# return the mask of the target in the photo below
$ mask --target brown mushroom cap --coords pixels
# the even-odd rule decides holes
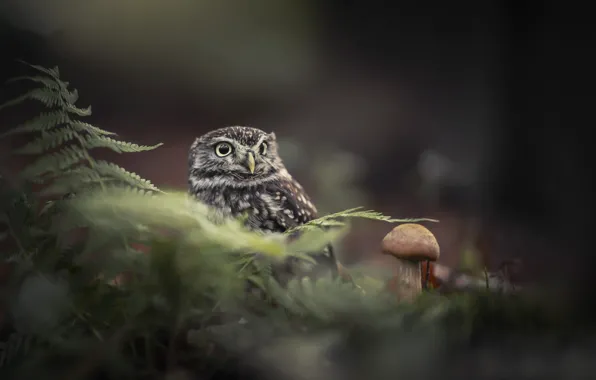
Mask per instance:
[[[396,227],[383,238],[382,245],[382,249],[383,253],[392,255],[398,258],[413,261],[422,261],[426,260],[435,261],[439,258],[440,252],[440,248],[434,235],[426,228],[420,224],[409,223],[403,224]]]

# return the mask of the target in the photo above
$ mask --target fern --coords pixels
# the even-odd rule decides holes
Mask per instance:
[[[83,122],[79,121],[71,121],[70,126],[78,131],[86,131],[91,134],[102,135],[116,135],[115,133],[103,130],[103,129],[96,127],[88,123]]]
[[[22,147],[14,151],[14,153],[21,154],[40,154],[46,151],[57,147],[75,138],[76,137],[75,132],[69,129],[64,129],[48,132],[42,132],[42,136]]]
[[[126,183],[132,187],[136,187],[143,190],[159,192],[159,189],[148,180],[141,178],[137,173],[130,172],[115,164],[105,161],[97,161],[95,167],[97,172],[105,177],[110,177],[121,181],[122,182]]]
[[[0,135],[0,137],[4,137],[22,133],[37,132],[48,131],[55,127],[60,125],[69,121],[69,117],[61,110],[57,111],[43,112],[37,117],[22,124]]]
[[[128,153],[141,152],[153,150],[162,145],[164,145],[160,143],[152,146],[143,146],[132,143],[120,141],[104,136],[90,135],[83,144],[87,149],[91,149],[101,147],[108,148],[118,153]]]
[[[0,223],[9,226],[4,238],[16,244],[17,250],[1,251],[3,262],[13,262],[16,266],[11,276],[18,282],[24,281],[31,273],[36,272],[54,276],[65,269],[77,273],[69,277],[69,286],[73,289],[86,288],[93,279],[100,277],[110,280],[127,269],[139,271],[147,267],[147,262],[139,259],[139,255],[129,244],[140,236],[131,236],[118,229],[99,229],[86,219],[73,217],[67,210],[73,210],[72,201],[98,190],[108,192],[112,189],[127,189],[126,194],[145,197],[162,191],[149,181],[113,163],[95,160],[91,151],[96,148],[106,148],[118,153],[139,152],[151,150],[161,145],[143,146],[115,139],[116,134],[97,127],[80,119],[91,115],[91,108],[78,107],[75,103],[78,99],[78,91],[68,89],[68,82],[62,81],[58,68],[48,69],[35,65],[29,65],[38,75],[13,78],[10,82],[27,80],[37,86],[24,94],[1,105],[0,109],[18,105],[28,100],[38,101],[47,108],[37,116],[16,127],[1,134],[0,139],[23,134],[34,135],[30,142],[10,153],[36,156],[19,174],[25,188],[33,184],[43,184],[42,188],[35,194],[21,189],[14,189],[2,181],[2,203],[0,207]],[[0,343],[0,368],[15,360],[22,351],[13,337],[29,337],[18,329],[11,339]],[[83,327],[98,332],[99,328],[83,314],[73,311],[72,318],[68,320],[64,328],[69,331]],[[106,258],[92,264],[84,261],[103,250],[110,253]],[[88,230],[85,240],[73,239],[82,227]],[[44,204],[40,204],[40,197],[52,197]],[[56,220],[60,220],[61,227],[59,232],[55,230]],[[38,336],[46,344],[50,343],[47,336]],[[81,304],[72,306],[79,310]]]
[[[61,88],[59,83],[56,82],[53,77],[39,76],[20,76],[18,77],[14,77],[7,80],[7,83],[15,82],[20,81],[30,81],[42,84],[47,87],[58,90]]]
[[[346,224],[344,220],[357,218],[381,221],[391,223],[408,223],[431,222],[438,222],[438,220],[426,218],[396,219],[375,211],[367,210],[363,210],[363,207],[358,207],[323,216],[304,224],[296,227],[287,232],[292,233],[296,231],[314,230],[322,228],[327,228],[343,226]]]
[[[484,324],[493,328],[518,326],[520,334],[528,330],[528,321],[546,331],[552,324],[543,308],[530,309],[525,303],[474,295],[463,298],[448,298],[429,293],[412,303],[399,305],[375,283],[369,291],[325,277],[318,280],[294,279],[284,287],[274,281],[270,266],[290,256],[309,259],[302,253],[316,251],[345,234],[350,219],[361,218],[392,223],[434,221],[430,219],[396,219],[358,207],[322,217],[289,232],[301,232],[296,240],[281,234],[258,234],[247,230],[240,221],[213,222],[208,208],[182,193],[162,193],[150,182],[110,162],[93,159],[90,149],[102,147],[123,153],[155,149],[116,140],[112,134],[77,119],[89,115],[91,110],[74,106],[78,93],[68,90],[68,83],[61,80],[59,70],[30,65],[39,75],[18,78],[41,86],[38,91],[9,102],[9,106],[31,98],[51,106],[51,110],[3,135],[34,132],[36,138],[16,153],[42,155],[23,171],[24,185],[41,181],[45,186],[40,193],[7,185],[0,177],[0,224],[8,229],[0,238],[15,241],[14,247],[0,251],[3,260],[15,263],[14,285],[22,284],[31,275],[55,280],[70,289],[65,309],[51,329],[34,326],[28,333],[19,327],[0,344],[0,378],[92,378],[98,371],[115,378],[163,378],[156,367],[164,362],[171,368],[189,368],[193,375],[207,378],[225,367],[235,367],[227,358],[239,355],[238,335],[243,337],[242,347],[257,348],[266,343],[263,336],[307,338],[317,332],[338,332],[343,346],[354,354],[347,360],[374,378],[395,378],[400,376],[377,376],[393,364],[407,368],[412,352],[419,353],[406,334],[414,334],[416,342],[425,342],[423,333],[434,333],[429,341],[438,350],[450,339],[460,345],[472,335],[477,343]],[[247,279],[259,285],[276,305],[246,294],[243,287]],[[23,309],[40,317],[50,310],[34,307]],[[246,252],[262,252],[256,274],[252,267],[256,259]],[[28,303],[35,305],[47,297],[48,292],[41,292]],[[271,365],[281,363],[289,367],[279,356],[264,363]],[[391,359],[367,363],[367,358],[387,357]],[[56,374],[55,370],[65,364],[75,366]],[[56,198],[43,203],[43,195]],[[64,196],[76,192],[74,198]],[[41,319],[29,318],[32,323]]]
[[[38,116],[0,135],[0,138],[26,133],[35,133],[39,136],[24,146],[14,150],[12,154],[31,155],[40,155],[37,159],[22,170],[19,177],[28,182],[46,184],[46,189],[41,193],[58,197],[104,186],[106,184],[118,184],[153,192],[161,192],[158,188],[135,173],[130,172],[113,163],[97,162],[89,152],[96,148],[106,148],[118,153],[128,153],[150,151],[162,145],[144,146],[114,139],[115,134],[97,127],[79,119],[91,115],[91,107],[81,108],[74,105],[78,98],[78,90],[69,90],[69,83],[61,80],[58,68],[49,69],[36,65],[24,63],[38,72],[38,75],[16,77],[9,81],[30,81],[40,86],[18,97],[0,105],[0,109],[15,106],[30,99],[39,101],[49,109]]]

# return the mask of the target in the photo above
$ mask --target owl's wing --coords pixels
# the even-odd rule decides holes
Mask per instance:
[[[299,183],[292,179],[275,183],[270,189],[268,195],[273,199],[276,209],[272,216],[278,231],[282,232],[317,218],[317,210]],[[313,257],[318,264],[314,266],[309,263],[298,260],[290,260],[285,263],[285,274],[291,277],[309,275],[316,275],[320,273],[337,273],[337,264],[332,246],[330,244],[321,252],[311,253],[311,257]]]
[[[292,179],[280,181],[270,185],[267,190],[267,194],[270,198],[271,214],[275,226],[275,230],[282,232],[317,218],[317,210],[300,184],[296,181]]]

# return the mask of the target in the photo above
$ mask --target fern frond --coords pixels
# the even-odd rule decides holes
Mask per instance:
[[[93,167],[87,166],[80,166],[69,170],[67,174],[62,174],[55,178],[52,183],[39,192],[44,196],[50,196],[61,195],[71,193],[77,193],[93,189],[102,184],[107,191],[122,191],[128,194],[143,195],[163,192],[149,181],[142,178],[137,174],[126,170],[115,164],[104,161],[98,161],[93,164]]]
[[[127,184],[133,187],[137,187],[146,190],[161,192],[159,189],[148,180],[141,178],[137,173],[130,172],[115,164],[104,161],[97,161],[94,166],[95,170],[102,176],[109,177]]]
[[[347,226],[344,224],[332,229],[322,228],[313,226],[309,229],[301,229],[302,232],[307,232],[300,235],[300,236],[289,243],[292,251],[304,253],[321,252],[329,244],[340,240],[347,234],[348,230]],[[302,256],[303,259],[309,260],[310,256],[306,257]]]
[[[62,129],[49,132],[42,132],[42,136],[27,144],[21,148],[15,150],[14,154],[40,154],[46,151],[57,147],[75,138],[77,133],[69,129]]]
[[[56,127],[69,121],[68,115],[59,110],[42,113],[38,116],[4,133],[0,134],[0,138],[23,133],[47,131]]]
[[[129,196],[152,197],[156,195],[155,192],[140,188],[136,187],[128,186],[123,186],[116,184],[109,184],[109,183],[105,186],[105,190],[110,193],[118,193],[125,194]]]
[[[86,190],[91,189],[100,184],[106,185],[106,190],[112,190],[116,189],[131,194],[145,195],[151,192],[164,193],[149,181],[142,178],[137,174],[126,170],[115,164],[104,161],[96,161],[92,167],[82,166],[71,169],[66,175],[61,175],[57,178],[48,186],[39,193],[45,196],[50,196],[71,193],[76,193],[82,190]],[[126,185],[122,190],[117,184]]]
[[[10,83],[20,81],[30,81],[43,84],[45,87],[50,88],[56,90],[61,90],[64,88],[60,85],[64,85],[64,82],[58,81],[52,78],[49,78],[45,76],[21,76],[17,77],[14,77],[7,80],[6,83]]]
[[[49,196],[66,194],[71,193],[76,193],[83,188],[89,188],[104,182],[100,174],[99,174],[90,167],[83,166],[72,169],[67,175],[61,175],[57,178],[49,185],[39,192],[44,196]]]
[[[70,210],[75,214],[66,213],[65,220],[82,217],[89,223],[100,229],[111,228],[118,224],[122,233],[138,234],[140,226],[151,226],[153,231],[167,230],[174,231],[191,251],[197,252],[208,248],[219,247],[218,252],[252,252],[256,251],[273,258],[286,258],[287,252],[282,235],[268,235],[256,234],[234,220],[228,220],[223,223],[216,223],[210,218],[209,207],[191,200],[185,192],[153,195],[150,199],[142,194],[143,189],[125,190],[120,188],[108,191],[78,197],[69,202]]]
[[[69,105],[76,103],[79,98],[79,95],[78,90],[74,89],[71,91],[65,90],[62,94],[66,101]],[[91,107],[87,107],[89,108],[82,110],[86,112],[81,113],[77,112],[72,112],[70,113],[75,113],[79,115],[80,116],[87,116],[91,114]],[[76,111],[79,111],[78,107]]]
[[[396,219],[371,210],[363,210],[363,207],[357,207],[332,214],[326,215],[294,228],[288,231],[290,233],[299,230],[304,230],[320,228],[333,227],[344,225],[343,220],[357,218],[381,221],[391,223],[408,223],[431,222],[438,222],[438,220],[426,218]]]
[[[100,135],[104,135],[108,136],[109,135],[113,136],[117,135],[116,133],[104,130],[100,128],[94,126],[88,123],[83,122],[79,121],[71,121],[69,124],[72,128],[78,130],[76,131],[86,132],[91,134]]]
[[[64,101],[61,96],[60,92],[45,87],[43,88],[37,88],[30,91],[18,97],[8,101],[0,105],[0,110],[6,108],[14,106],[22,103],[27,100],[35,100],[39,101],[48,107],[54,107],[61,104]]]
[[[79,162],[87,156],[86,152],[82,149],[76,146],[67,146],[59,151],[47,156],[40,157],[31,164],[23,169],[20,174],[21,178],[29,180],[38,178],[48,173],[58,172],[69,168]]]
[[[66,112],[82,117],[90,116],[92,113],[92,108],[93,107],[89,106],[85,108],[79,108],[73,105],[69,100],[70,103],[67,103],[64,108]],[[78,93],[74,92],[68,92],[68,94],[64,94],[65,98],[69,99],[70,96],[78,98]]]
[[[153,150],[163,145],[163,142],[152,146],[144,146],[122,141],[119,141],[108,137],[102,136],[92,136],[87,138],[85,145],[87,149],[99,148],[100,147],[109,149],[118,153],[128,153],[148,151]]]
[[[53,68],[49,69],[39,65],[32,64],[20,59],[17,60],[17,61],[38,71],[46,74],[57,80],[59,80],[60,73],[59,70],[58,65]],[[67,84],[68,86],[68,82],[64,82]]]
[[[161,191],[149,181],[116,165],[101,160],[96,166],[88,151],[93,148],[104,147],[120,153],[141,152],[154,149],[163,144],[144,146],[118,140],[108,137],[116,134],[75,119],[91,115],[91,107],[81,108],[74,104],[78,98],[78,90],[68,90],[69,82],[60,80],[58,68],[49,69],[23,62],[43,75],[24,76],[12,78],[11,82],[24,80],[40,84],[41,86],[3,104],[0,108],[16,105],[28,99],[38,100],[53,110],[43,113],[37,117],[7,132],[0,135],[2,137],[30,132],[40,132],[40,136],[14,152],[18,154],[46,154],[40,157],[21,171],[20,177],[30,183],[49,185],[43,192],[44,195],[55,195],[60,197],[72,193],[79,194],[87,190],[96,188],[99,183],[103,186],[131,186],[131,191],[139,193],[156,193]],[[48,154],[47,152],[56,148],[61,150]],[[78,165],[87,160],[89,165]],[[67,144],[76,139],[76,143]]]

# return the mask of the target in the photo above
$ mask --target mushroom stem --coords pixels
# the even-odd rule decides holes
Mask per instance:
[[[402,259],[398,259],[398,267],[396,275],[387,282],[387,290],[397,295],[398,299],[405,301],[411,301],[421,294],[422,290],[422,282],[420,262]]]

